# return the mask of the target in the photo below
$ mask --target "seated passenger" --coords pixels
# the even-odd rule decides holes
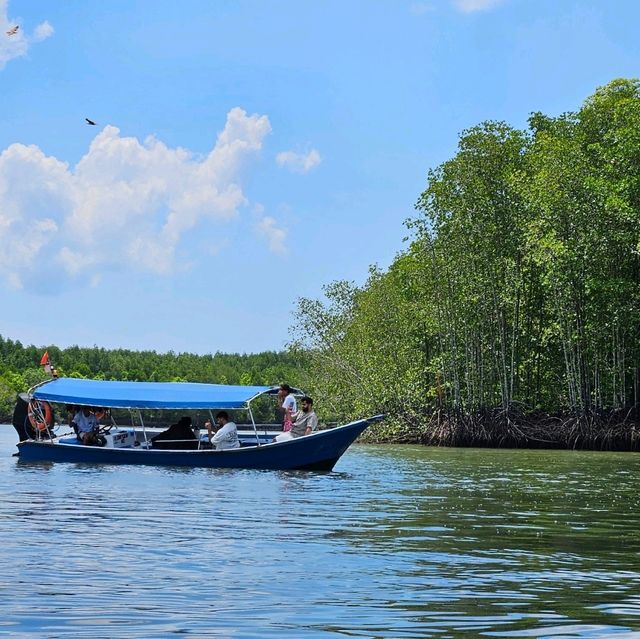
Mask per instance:
[[[217,413],[215,420],[217,425],[215,433],[211,422],[207,421],[204,425],[207,427],[209,440],[212,445],[217,450],[235,449],[240,447],[236,424],[229,420],[229,414],[225,411],[221,411]]]
[[[198,441],[192,429],[192,421],[190,416],[183,416],[179,421],[157,435],[151,438],[153,448],[162,449],[189,450],[198,448]]]
[[[281,442],[307,435],[316,430],[318,426],[318,419],[315,413],[312,409],[313,401],[310,397],[306,396],[301,399],[301,410],[296,413],[293,417],[292,427],[290,431],[281,433],[274,438],[273,442]]]
[[[313,409],[313,400],[309,397],[303,397],[300,401],[302,407],[293,417],[293,424],[289,433],[281,433],[275,436],[273,442],[283,442],[310,434],[318,428],[318,418]]]
[[[96,417],[89,406],[83,406],[75,414],[71,423],[72,426],[76,432],[78,440],[87,445],[94,445],[103,446],[106,442],[103,436],[98,434],[99,425]]]

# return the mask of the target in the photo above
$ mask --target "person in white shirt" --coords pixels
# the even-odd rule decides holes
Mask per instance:
[[[105,439],[98,435],[99,424],[95,414],[89,406],[83,406],[75,414],[71,423],[72,427],[75,423],[75,428],[78,440],[87,445],[104,445]]]
[[[287,432],[291,430],[294,415],[297,411],[296,401],[291,388],[288,384],[281,384],[278,393],[278,398],[279,404],[283,411],[283,431]]]
[[[217,413],[215,420],[218,428],[215,431],[210,421],[205,422],[205,426],[207,427],[209,440],[213,447],[217,450],[235,449],[240,447],[237,430],[237,426],[234,422],[229,420],[229,414],[225,411],[221,411]]]

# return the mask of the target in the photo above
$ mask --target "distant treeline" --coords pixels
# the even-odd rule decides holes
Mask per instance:
[[[96,347],[90,348],[73,347],[61,349],[53,345],[37,346],[24,346],[19,342],[0,336],[0,418],[3,422],[11,415],[15,402],[16,393],[24,391],[38,382],[48,378],[39,365],[42,354],[47,350],[51,361],[58,371],[59,376],[140,381],[182,381],[237,384],[271,385],[285,381],[293,385],[298,384],[301,376],[302,355],[290,352],[266,352],[255,354],[227,354],[197,355],[185,353],[158,353],[154,351],[110,350]]]
[[[597,90],[578,111],[554,117],[533,113],[527,130],[518,130],[503,122],[485,122],[461,133],[457,155],[428,173],[427,187],[417,201],[418,217],[409,221],[410,243],[385,272],[373,267],[364,287],[341,281],[326,286],[326,300],[300,299],[294,326],[295,341],[311,362],[307,388],[331,404],[339,418],[385,411],[390,417],[372,437],[453,445],[510,445],[638,449],[640,389],[640,82],[621,78]]]

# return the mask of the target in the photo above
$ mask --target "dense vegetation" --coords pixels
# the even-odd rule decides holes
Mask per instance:
[[[72,347],[63,349],[53,346],[24,346],[18,341],[14,341],[0,337],[0,421],[6,421],[13,411],[16,393],[24,391],[36,383],[48,378],[39,365],[42,354],[46,349],[60,376],[143,381],[185,381],[218,383],[271,385],[287,381],[295,386],[300,375],[300,357],[294,353],[284,352],[268,352],[246,355],[217,353],[212,355],[197,355],[185,353],[173,353],[159,354],[153,351],[109,350],[97,347],[89,348]]]
[[[578,111],[553,118],[534,112],[524,132],[501,122],[485,122],[462,133],[457,154],[429,173],[426,188],[417,201],[417,216],[407,222],[411,240],[386,271],[373,267],[363,287],[342,281],[326,285],[324,300],[300,299],[295,314],[290,352],[249,355],[198,355],[85,348],[27,347],[0,337],[0,413],[9,413],[16,393],[45,377],[37,364],[45,348],[62,375],[111,379],[273,384],[284,380],[307,389],[315,398],[321,418],[339,421],[384,412],[389,418],[369,432],[370,439],[456,445],[515,445],[638,449],[640,418],[640,82],[619,79],[597,90]]]
[[[418,216],[408,222],[412,241],[385,273],[373,267],[364,287],[338,281],[326,287],[326,300],[300,299],[293,329],[294,345],[309,357],[311,374],[303,383],[343,418],[384,411],[391,417],[372,436],[444,444],[572,446],[603,448],[637,448],[640,393],[640,83],[634,80],[617,80],[596,91],[577,112],[554,118],[532,113],[526,132],[502,122],[485,122],[461,134],[457,155],[428,174],[427,186],[417,202]]]

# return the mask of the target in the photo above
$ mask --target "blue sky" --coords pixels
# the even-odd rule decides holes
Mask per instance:
[[[279,350],[286,344],[297,297],[321,297],[322,286],[340,278],[363,283],[371,263],[386,267],[403,247],[404,222],[426,183],[426,172],[454,154],[459,132],[486,119],[502,120],[523,128],[532,110],[554,115],[577,108],[596,88],[617,77],[640,77],[640,3],[630,0],[304,0],[182,0],[130,0],[90,1],[0,0],[0,335],[26,343],[115,347],[204,353]]]

